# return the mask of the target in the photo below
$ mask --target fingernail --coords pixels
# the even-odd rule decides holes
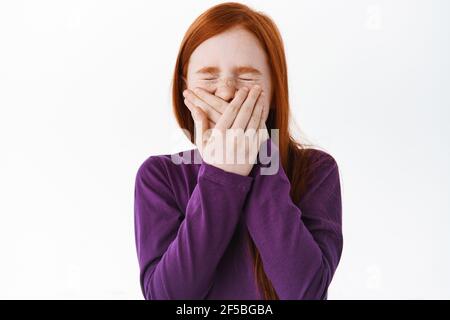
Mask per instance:
[[[244,87],[241,89],[245,92],[248,92],[249,91],[248,87]]]

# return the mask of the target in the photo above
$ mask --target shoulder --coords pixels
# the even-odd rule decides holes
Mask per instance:
[[[158,154],[147,157],[140,165],[137,171],[135,185],[135,192],[138,197],[143,196],[146,198],[154,198],[165,199],[164,203],[171,199],[178,209],[184,212],[189,199],[190,195],[195,187],[197,179],[197,175],[200,165],[197,165],[189,159],[189,155],[195,155],[199,151],[196,149],[191,149],[171,154]],[[184,160],[181,163],[180,158]]]
[[[316,171],[314,172],[319,173],[326,174],[332,171],[338,170],[338,164],[335,158],[331,154],[326,151],[318,149],[309,148],[302,151],[308,156],[311,171]]]
[[[189,159],[194,159],[197,149],[190,149],[175,153],[174,153],[149,155],[139,166],[136,175],[136,179],[143,180],[153,180],[168,181],[170,177],[179,172],[184,171],[189,169],[189,165],[195,161]],[[192,157],[188,156],[192,154]]]
[[[160,154],[162,155],[151,155],[146,158],[145,159],[139,166],[137,172],[137,176],[143,178],[154,175],[162,175],[165,173],[164,170],[163,162],[167,155]]]
[[[307,155],[308,163],[308,186],[302,202],[309,198],[309,199],[317,197],[326,197],[335,192],[340,190],[340,177],[338,164],[335,158],[329,153],[323,150],[310,148],[301,150]]]

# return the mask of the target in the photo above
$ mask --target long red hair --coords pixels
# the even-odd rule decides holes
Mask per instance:
[[[306,190],[308,182],[308,174],[311,170],[309,153],[305,146],[293,138],[289,130],[289,105],[287,67],[283,42],[280,32],[274,22],[266,15],[240,3],[232,2],[227,2],[212,7],[200,15],[189,27],[182,41],[174,70],[172,91],[173,109],[176,119],[180,127],[191,133],[189,137],[194,144],[194,123],[189,110],[184,104],[182,92],[186,87],[182,77],[186,78],[189,58],[195,49],[204,41],[233,27],[239,26],[244,28],[255,36],[266,53],[271,72],[272,95],[271,100],[271,107],[266,124],[270,134],[270,129],[278,129],[280,162],[291,184],[290,195],[294,203],[298,203]],[[258,250],[250,236],[249,238],[249,247],[254,263],[255,280],[265,300],[272,300],[279,299],[276,291],[264,270],[263,262]]]

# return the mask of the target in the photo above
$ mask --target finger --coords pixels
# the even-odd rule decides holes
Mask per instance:
[[[247,130],[252,129],[256,131],[259,127],[260,126],[261,118],[264,106],[264,98],[263,100],[264,95],[259,95],[258,100],[257,100],[254,108],[245,130]]]
[[[268,104],[264,104],[259,126],[258,135],[258,145],[261,146],[261,144],[265,141],[270,138],[266,124],[266,123],[270,109],[270,107]]]
[[[194,90],[194,94],[196,95],[210,106],[217,112],[221,115],[223,113],[228,103],[215,95],[201,88],[195,88]]]
[[[209,120],[210,119],[214,124],[221,118],[219,117],[222,116],[217,113],[210,113],[206,110],[204,110],[200,105],[200,107],[206,114]],[[189,100],[185,99],[184,102],[186,106],[187,106],[189,110],[193,109],[194,106]]]
[[[216,123],[215,121],[211,120],[211,119],[208,114],[207,116],[209,121],[209,128],[214,128]],[[185,101],[184,101],[186,106],[187,106],[190,111],[192,111],[194,106],[190,102],[185,99]]]
[[[243,87],[238,90],[233,99],[228,105],[220,118],[216,123],[216,128],[223,131],[231,127],[237,115],[242,104],[247,96],[249,91],[247,87]]]
[[[214,121],[217,122],[221,115],[221,114],[216,111],[216,110],[193,94],[189,92],[186,92],[185,98],[184,100],[185,104],[189,107],[187,104],[190,103],[190,108],[193,105],[197,106],[201,108],[206,112],[208,117]]]
[[[193,104],[188,101],[189,100],[184,99],[184,103],[191,113],[191,114],[193,118],[193,114],[194,108]]]
[[[260,131],[259,127],[264,107],[264,95],[260,94],[253,109],[253,111],[250,119],[245,130],[245,135],[249,140],[250,145],[249,154],[249,159],[253,164],[258,153],[260,145],[259,143],[260,139]]]
[[[203,150],[204,145],[207,140],[206,130],[208,130],[208,121],[206,115],[201,108],[194,106],[191,113],[192,113],[193,118],[195,126],[195,142],[200,151]]]
[[[266,121],[267,121],[270,110],[270,106],[268,104],[264,104],[264,105],[261,117],[260,124],[259,128],[263,129],[266,128]],[[266,98],[265,97],[265,93],[263,91],[262,93],[262,99]]]
[[[232,125],[232,128],[241,128],[245,130],[256,104],[258,98],[261,92],[261,87],[258,85],[254,85],[250,91],[246,99],[242,105]]]

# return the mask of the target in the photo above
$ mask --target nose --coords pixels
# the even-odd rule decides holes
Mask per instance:
[[[234,80],[232,79],[228,79],[226,80],[221,82],[219,86],[218,86],[216,90],[215,95],[224,100],[228,102],[230,102],[234,97],[237,87],[236,89],[236,84]]]

